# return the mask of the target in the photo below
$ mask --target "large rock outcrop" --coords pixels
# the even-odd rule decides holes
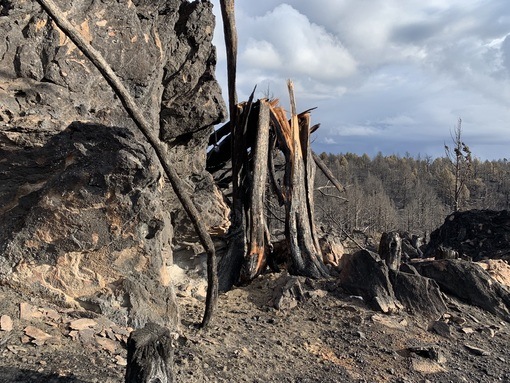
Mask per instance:
[[[178,317],[168,266],[172,263],[172,242],[177,224],[188,229],[178,202],[165,180],[152,150],[137,132],[122,106],[100,74],[33,1],[0,2],[0,5],[0,89],[0,283],[68,306],[79,307],[106,315],[118,322],[140,327],[149,321],[167,325],[176,325]],[[209,1],[168,0],[157,2],[142,0],[105,2],[97,0],[79,0],[71,2],[57,1],[68,18],[113,67],[168,146],[168,155],[187,184],[211,231],[222,231],[227,225],[225,207],[205,167],[207,140],[214,124],[225,118],[225,107],[215,77],[215,49],[212,44],[214,19]]]
[[[431,233],[430,241],[425,250],[425,257],[435,257],[439,259],[448,258],[468,258],[474,261],[478,261],[484,259],[510,259],[510,213],[506,210],[501,211],[485,210],[471,210],[469,211],[457,212],[447,216],[442,226]]]

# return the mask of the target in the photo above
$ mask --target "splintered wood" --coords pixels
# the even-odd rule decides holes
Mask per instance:
[[[339,190],[343,189],[320,159],[312,153],[310,145],[310,134],[318,125],[311,127],[310,110],[297,114],[294,96],[293,84],[289,80],[288,86],[291,103],[290,118],[277,100],[262,99],[254,102],[252,94],[247,102],[238,104],[235,121],[231,121],[211,135],[210,144],[215,146],[208,155],[207,167],[210,172],[219,175],[215,178],[223,185],[231,184],[232,225],[228,236],[229,242],[228,250],[219,263],[220,290],[226,291],[235,284],[249,282],[259,275],[268,264],[275,264],[276,253],[267,217],[271,214],[267,201],[273,199],[285,210],[284,231],[287,254],[285,261],[291,273],[316,278],[327,276],[328,270],[323,262],[314,220],[313,186],[317,159],[320,168]],[[283,174],[278,179],[275,158],[283,155],[284,163],[278,168]],[[231,161],[231,172],[225,171],[227,161]]]

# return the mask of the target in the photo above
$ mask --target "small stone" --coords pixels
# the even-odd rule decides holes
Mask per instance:
[[[93,345],[94,343],[94,337],[95,333],[93,329],[89,328],[85,328],[85,329],[79,331],[79,338],[83,345]]]
[[[119,326],[114,325],[111,329],[116,334],[127,336],[129,336],[129,335],[132,330],[130,331],[129,329],[123,328]]]
[[[95,338],[96,342],[100,345],[102,349],[111,353],[113,355],[116,351],[117,347],[117,343],[114,341],[110,339],[102,337],[98,337],[96,336]]]
[[[52,338],[52,336],[37,328],[33,326],[27,326],[24,330],[25,335],[32,339],[32,343],[36,344],[37,345],[43,345],[48,339]]]
[[[419,372],[423,374],[434,374],[441,373],[446,371],[445,368],[436,362],[426,359],[412,359],[411,362],[412,369],[417,372]]]
[[[313,299],[318,299],[326,297],[328,293],[324,290],[319,289],[317,290],[309,291],[305,294],[308,298]]]
[[[7,315],[2,315],[0,318],[0,330],[9,332],[12,331],[13,327],[13,322],[11,317]]]
[[[448,324],[442,321],[434,321],[431,327],[431,330],[442,336],[447,338],[451,338],[451,333],[450,328]]]
[[[420,357],[430,359],[443,365],[447,361],[442,349],[436,345],[427,345],[425,346],[421,346],[409,347],[408,350],[413,353],[420,356]]]
[[[23,320],[31,320],[35,318],[41,318],[43,314],[30,304],[26,302],[22,302],[21,304],[20,302],[20,319]]]
[[[61,315],[55,310],[51,309],[46,309],[45,311],[45,315],[47,318],[52,320],[55,321],[55,322],[60,320],[61,319]]]
[[[120,366],[127,366],[127,360],[121,356],[119,355],[118,354],[115,358],[116,364]]]
[[[464,347],[474,355],[481,356],[489,356],[490,354],[491,353],[487,351],[477,347],[465,343],[464,346]]]
[[[70,331],[68,335],[69,336],[74,340],[77,340],[79,336],[79,332],[75,330],[71,331]]]
[[[93,327],[97,325],[97,323],[95,320],[87,318],[82,318],[73,321],[69,323],[69,327],[73,330],[78,330],[78,331],[86,329]]]
[[[374,314],[371,318],[374,323],[378,323],[388,328],[403,331],[407,330],[406,329],[407,322],[389,316],[378,314]]]
[[[461,330],[462,332],[466,334],[470,334],[474,333],[474,329],[470,327],[463,327]]]
[[[452,319],[452,321],[459,325],[464,325],[466,323],[466,319],[462,317],[458,316],[453,316]]]
[[[112,340],[116,340],[116,338],[114,332],[110,329],[106,329],[105,332],[107,337]]]

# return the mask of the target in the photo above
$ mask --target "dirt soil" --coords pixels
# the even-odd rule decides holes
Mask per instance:
[[[369,310],[361,299],[343,294],[334,281],[310,281],[299,279],[305,298],[300,303],[287,296],[282,305],[285,309],[275,310],[273,297],[288,276],[281,274],[269,274],[260,277],[249,286],[238,288],[220,296],[217,314],[208,331],[198,331],[195,327],[203,313],[203,302],[185,294],[179,294],[182,324],[175,347],[174,368],[176,382],[476,382],[510,382],[510,324],[482,310],[448,299],[449,312],[437,321],[414,317],[406,313],[387,315]],[[122,328],[99,316],[77,311],[60,309],[34,299],[28,302],[23,297],[4,287],[0,287],[0,314],[2,318],[0,336],[0,382],[105,382],[123,382],[126,360],[125,342],[130,329]]]

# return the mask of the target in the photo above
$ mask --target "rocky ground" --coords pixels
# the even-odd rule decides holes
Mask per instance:
[[[198,292],[178,291],[182,325],[178,332],[174,357],[175,382],[510,382],[510,324],[477,308],[448,299],[449,313],[431,323],[407,314],[384,315],[368,309],[360,298],[343,294],[334,281],[313,282],[293,279],[283,274],[267,274],[248,286],[236,289],[220,297],[217,315],[208,331],[197,331],[194,325],[199,322],[204,305]],[[130,329],[120,327],[101,317],[71,310],[63,310],[35,300],[30,301],[3,287],[0,291],[1,330],[0,335],[0,382],[122,382],[126,363],[125,343]],[[280,290],[284,284],[303,294],[303,300],[299,302]]]

